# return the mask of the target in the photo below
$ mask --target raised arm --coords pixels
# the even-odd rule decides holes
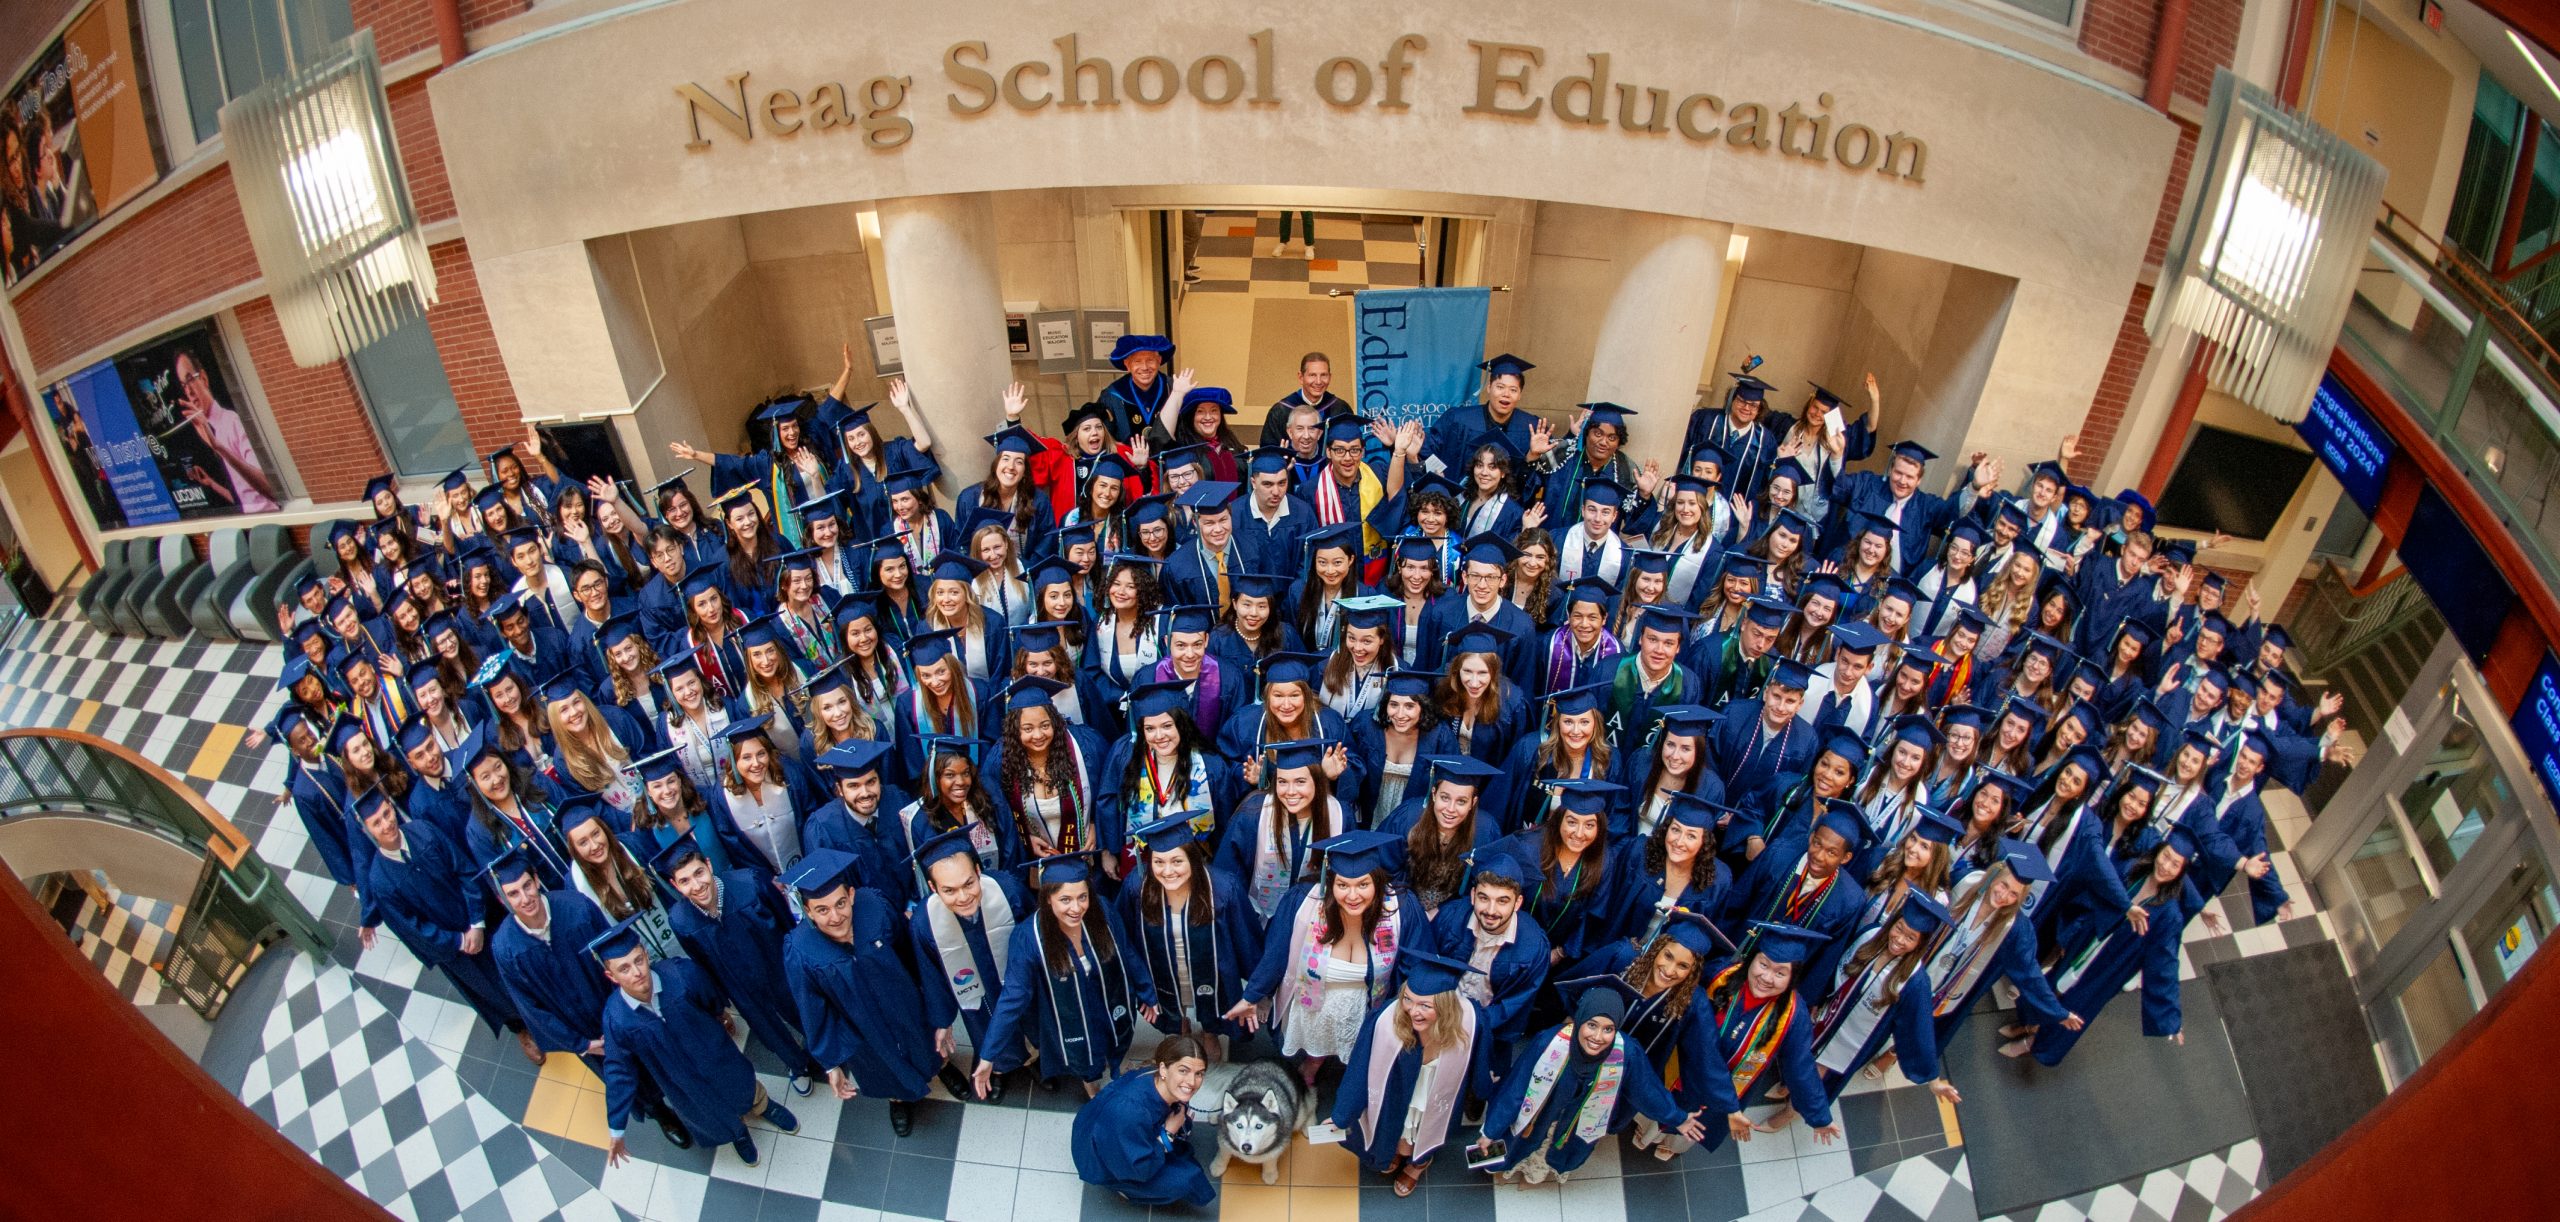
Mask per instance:
[[[912,390],[903,376],[891,378],[887,389],[890,402],[900,412],[908,427],[911,443],[921,453],[930,453],[934,443],[930,429],[916,409]]]

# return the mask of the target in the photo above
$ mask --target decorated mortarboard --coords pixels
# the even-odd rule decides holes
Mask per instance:
[[[1507,375],[1518,378],[1536,366],[1524,359],[1509,353],[1502,353],[1480,363],[1478,367],[1487,373],[1489,379]]]
[[[1610,690],[1610,683],[1603,681],[1555,691],[1545,698],[1559,716],[1574,716],[1589,714],[1597,711]]]
[[[655,781],[679,774],[683,770],[682,748],[670,748],[633,759],[628,768],[644,782]]]
[[[1190,681],[1178,679],[1164,679],[1138,683],[1129,690],[1130,722],[1133,730],[1149,717],[1189,710],[1191,706]]]
[[[1785,965],[1803,964],[1820,951],[1830,940],[1825,934],[1796,925],[1762,921],[1754,923],[1752,927],[1757,936],[1757,953],[1776,964]]]
[[[1385,849],[1402,843],[1402,837],[1371,830],[1354,830],[1317,843],[1313,847],[1324,850],[1327,855],[1327,869],[1336,876],[1371,875],[1386,869]]]
[[[832,892],[839,887],[853,884],[859,862],[853,854],[833,848],[817,848],[809,851],[782,876],[781,882],[806,898],[813,898]]]
[[[1052,707],[1054,695],[1071,689],[1069,684],[1040,676],[1026,675],[1014,680],[1005,690],[1005,707],[1010,711]]]
[[[1921,889],[1914,888],[1906,891],[1904,902],[1899,913],[1899,921],[1913,933],[1925,937],[1934,934],[1948,923],[1950,915],[1945,905]]]
[[[629,955],[643,946],[639,923],[642,917],[636,914],[632,917],[616,923],[586,944],[584,950],[600,964],[606,964]]]
[[[846,741],[829,748],[814,760],[818,766],[833,773],[838,780],[847,779],[878,771],[892,744],[873,739],[864,738]]]
[[[1796,610],[1792,605],[1773,597],[1762,595],[1751,599],[1745,612],[1747,621],[1760,627],[1772,630],[1783,629]]]
[[[1167,852],[1178,851],[1198,842],[1198,835],[1188,814],[1178,814],[1172,817],[1161,819],[1131,830],[1130,835],[1141,843],[1147,852]]]
[[[2043,852],[2030,842],[2012,838],[2003,838],[1999,843],[2002,859],[2020,880],[2030,883],[2054,881],[2055,876]]]
[[[1822,738],[1820,750],[1836,755],[1848,763],[1853,773],[1863,770],[1868,758],[1868,746],[1863,736],[1855,730],[1844,725],[1831,727]]]
[[[1404,974],[1404,985],[1418,996],[1435,997],[1456,992],[1465,974],[1481,971],[1464,962],[1419,949],[1408,949],[1397,955],[1397,962]]]
[[[1612,782],[1579,778],[1569,778],[1541,782],[1544,786],[1556,793],[1558,802],[1565,811],[1577,814],[1602,814],[1616,795],[1626,792],[1625,786]]]
[[[1596,576],[1586,576],[1566,585],[1564,589],[1568,605],[1579,602],[1605,607],[1617,596],[1618,590],[1604,579]]]
[[[907,646],[910,663],[914,666],[933,665],[953,656],[958,648],[962,635],[961,631],[952,628],[916,634],[908,639]]]
[[[1043,856],[1032,863],[1028,872],[1030,882],[1035,887],[1060,886],[1091,882],[1100,871],[1100,853],[1094,849]]]
[[[911,857],[912,864],[920,871],[929,871],[934,864],[945,858],[958,856],[975,861],[975,850],[971,835],[967,828],[954,828],[929,838],[917,846]]]
[[[1823,810],[1815,817],[1813,826],[1815,830],[1830,830],[1843,839],[1852,853],[1861,850],[1870,840],[1870,830],[1857,803],[1844,798],[1832,798],[1823,800]]]
[[[1810,689],[1814,681],[1812,669],[1801,662],[1788,658],[1779,658],[1772,667],[1765,686],[1786,688],[1802,691]]]
[[[1108,359],[1112,365],[1125,370],[1127,358],[1142,352],[1153,352],[1168,359],[1175,349],[1169,338],[1163,335],[1145,334],[1123,334],[1116,342]]]
[[[1200,513],[1224,513],[1240,493],[1242,486],[1236,483],[1203,480],[1186,489],[1176,497],[1176,504]]]

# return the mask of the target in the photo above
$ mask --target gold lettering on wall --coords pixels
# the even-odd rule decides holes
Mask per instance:
[[[1546,47],[1470,38],[1473,87],[1457,113],[1531,123],[1550,121],[1581,130],[1614,130],[1643,137],[1678,135],[1701,149],[1771,151],[1786,159],[1920,185],[1926,182],[1928,144],[1922,137],[1856,116],[1841,116],[1833,92],[1818,92],[1810,107],[1800,99],[1726,101],[1726,95],[1627,78],[1610,51],[1581,51],[1558,62],[1581,70],[1549,75]],[[987,39],[952,42],[940,56],[947,112],[964,120],[1005,109],[1023,115],[1131,105],[1153,111],[1186,103],[1206,108],[1287,106],[1277,82],[1282,57],[1276,32],[1266,27],[1216,49],[1184,48],[1183,53],[1089,54],[1081,33],[1063,33],[1035,56],[1003,62]],[[719,133],[743,145],[763,136],[856,129],[869,150],[896,150],[916,138],[916,121],[905,112],[916,78],[886,73],[869,77],[851,91],[834,80],[750,93],[748,71],[726,76],[716,90],[691,81],[673,88],[684,112],[686,150],[714,149]],[[1432,43],[1421,33],[1402,33],[1375,58],[1349,52],[1294,61],[1314,64],[1301,96],[1340,111],[1410,112],[1435,84],[1422,61]],[[1437,82],[1445,99],[1454,80],[1444,75]]]

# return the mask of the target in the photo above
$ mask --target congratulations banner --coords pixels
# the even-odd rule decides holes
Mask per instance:
[[[1426,426],[1451,407],[1474,399],[1484,350],[1490,294],[1489,288],[1367,289],[1356,294],[1354,324],[1357,367],[1357,406],[1362,416],[1398,424],[1416,420]]]

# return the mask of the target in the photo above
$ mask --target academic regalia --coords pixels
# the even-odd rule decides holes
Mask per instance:
[[[1694,1114],[1703,1109],[1710,1114],[1701,1147],[1712,1150],[1722,1143],[1729,1129],[1718,1118],[1740,1110],[1717,1038],[1716,1023],[1705,999],[1703,975],[1688,1007],[1676,1018],[1664,1012],[1669,990],[1630,1001],[1620,1029],[1637,1042],[1666,1076],[1666,1085],[1684,1113]],[[1622,939],[1600,947],[1592,955],[1557,971],[1559,984],[1603,976],[1625,980],[1625,973],[1651,943]]]
[[[1596,842],[1570,872],[1560,872],[1541,863],[1543,828],[1533,827],[1518,832],[1504,848],[1534,875],[1522,880],[1524,891],[1520,913],[1542,929],[1551,948],[1567,962],[1581,958],[1610,934],[1620,907],[1608,857]],[[1600,875],[1594,889],[1578,894],[1581,878],[1595,871]]]
[[[1283,621],[1276,604],[1271,619],[1262,630],[1269,648],[1258,655],[1234,628],[1222,625],[1210,634],[1209,655],[1223,663],[1229,675],[1246,684],[1258,686],[1263,663],[1274,654],[1302,652],[1305,647],[1294,626]]]
[[[537,1047],[546,1053],[565,1052],[585,1058],[593,1041],[603,1037],[603,1005],[615,991],[585,948],[613,925],[593,901],[571,890],[547,892],[549,923],[544,936],[529,932],[512,913],[503,918],[490,936],[489,953],[497,975]]]
[[[2236,796],[2220,788],[2207,796],[2214,804],[2222,832],[2239,858],[2245,860],[2269,852],[2269,843],[2266,831],[2267,815],[2257,786],[2253,785]],[[2264,876],[2249,878],[2247,888],[2250,896],[2254,921],[2259,925],[2270,924],[2289,897],[2278,872],[2271,868]]]
[[[1863,935],[1833,974],[1818,987],[1809,1018],[1815,1027],[1811,1051],[1831,1098],[1835,1103],[1850,1075],[1872,1062],[1890,1042],[1898,1058],[1898,1067],[1909,1082],[1927,1083],[1940,1077],[1939,1048],[1932,1019],[1933,986],[1925,961],[1905,979],[1887,1010],[1879,1015],[1872,1009],[1893,969],[1894,958],[1882,952],[1854,975],[1848,968],[1861,947],[1890,935],[1880,927]]]
[[[2058,1025],[2068,1015],[2038,961],[2038,942],[2034,923],[2023,911],[2013,919],[1998,946],[1983,946],[1962,923],[1952,922],[1931,953],[1929,968],[1933,986],[1933,1045],[1942,1050],[1952,1046],[1956,1034],[1969,1019],[1980,997],[1995,979],[2007,979],[2018,992],[2018,1008],[2023,1019],[2042,1025]]]
[[[2065,1009],[2084,1018],[2083,1031],[2069,1031],[2058,1023],[2041,1026],[2030,1050],[2040,1064],[2057,1066],[2103,1009],[2139,977],[2144,1035],[2164,1038],[2181,1030],[2179,956],[2184,928],[2207,901],[2184,875],[2173,891],[2152,898],[2148,931],[2137,936],[2122,912],[2094,913],[2065,927],[2059,941],[2063,953],[2047,975]],[[2128,889],[2139,888],[2142,880],[2134,879]]]
[[[1460,981],[1462,993],[1482,986],[1486,995],[1481,1002],[1479,1033],[1505,1049],[1526,1034],[1532,1004],[1548,981],[1552,943],[1524,906],[1511,919],[1512,940],[1501,945],[1487,964],[1479,966],[1482,984],[1472,975]],[[1439,952],[1454,961],[1473,964],[1478,928],[1470,895],[1461,894],[1442,906],[1431,922],[1433,941]]]
[[[1491,1092],[1495,1038],[1490,1034],[1494,1024],[1474,1001],[1460,999],[1462,1039],[1442,1051],[1434,1067],[1433,1095],[1447,1097],[1445,1110],[1425,1102],[1426,1124],[1439,1123],[1438,1140],[1415,1140],[1409,1156],[1399,1154],[1425,1062],[1419,1041],[1408,1047],[1394,1034],[1394,1010],[1403,1003],[1392,997],[1369,1013],[1335,1096],[1329,1120],[1348,1134],[1343,1144],[1368,1171],[1386,1173],[1402,1158],[1416,1165],[1430,1163],[1454,1136],[1463,1142],[1459,1121],[1471,1096]],[[1456,1082],[1440,1081],[1443,1074],[1456,1076]],[[1381,1080],[1373,1092],[1372,1078]]]
[[[522,1024],[485,944],[478,953],[466,954],[460,944],[467,931],[481,924],[486,893],[479,885],[480,872],[461,858],[459,849],[426,825],[412,823],[403,828],[406,843],[401,859],[377,852],[369,866],[366,893],[373,910],[418,960],[442,969],[478,1015],[494,1031]]]
[[[1776,732],[1766,729],[1763,702],[1756,698],[1728,704],[1709,735],[1705,764],[1724,784],[1727,804],[1743,812],[1770,810],[1773,798],[1784,792],[1779,787],[1779,777],[1804,772],[1813,760],[1824,734],[1792,717]]]
[[[1639,656],[1631,650],[1621,655],[1615,668],[1608,677],[1610,692],[1604,726],[1629,759],[1638,745],[1648,742],[1664,708],[1699,705],[1705,688],[1696,675],[1674,660],[1667,675],[1657,681],[1647,682]]]
[[[1817,947],[1808,968],[1798,972],[1797,988],[1807,992],[1819,986],[1811,979],[1829,966],[1825,963],[1855,930],[1867,898],[1864,889],[1842,869],[1815,895],[1799,895],[1810,839],[1810,831],[1770,842],[1734,884],[1719,923],[1730,941],[1744,945],[1753,922],[1778,922],[1802,927],[1822,936],[1825,945]]]
[[[1527,1040],[1489,1104],[1484,1117],[1483,1134],[1508,1144],[1504,1159],[1487,1169],[1499,1175],[1543,1148],[1548,1168],[1568,1173],[1584,1165],[1601,1136],[1578,1133],[1578,1111],[1596,1075],[1612,1054],[1622,1058],[1618,1096],[1605,1121],[1606,1134],[1618,1133],[1640,1114],[1669,1129],[1685,1123],[1686,1114],[1662,1082],[1644,1048],[1621,1031],[1613,1040],[1613,1053],[1582,1064],[1574,1025],[1569,1022]],[[1526,1097],[1539,1062],[1560,1035],[1569,1041],[1569,1049],[1542,1107],[1522,1123]]]
[[[1157,1070],[1150,1069],[1126,1075],[1110,1083],[1075,1113],[1070,1135],[1070,1153],[1080,1180],[1115,1192],[1134,1205],[1206,1207],[1216,1201],[1218,1188],[1200,1165],[1187,1138],[1190,1122],[1186,1117],[1181,1134],[1167,1134],[1163,1124],[1172,1110],[1186,1105],[1166,1103],[1157,1088]]]
[[[752,1062],[732,1044],[722,1025],[720,994],[707,975],[692,962],[679,958],[651,961],[653,988],[651,1009],[633,1004],[628,994],[616,988],[604,1003],[606,1125],[616,1135],[627,1127],[640,1101],[643,1076],[658,1087],[696,1141],[710,1147],[746,1139],[745,1116],[756,1104],[760,1089]]]
[[[1214,865],[1246,889],[1239,894],[1252,895],[1265,851],[1274,847],[1274,831],[1267,821],[1275,801],[1268,790],[1259,790],[1245,797],[1232,816],[1221,823]],[[1293,822],[1280,830],[1275,861],[1285,876],[1277,890],[1284,891],[1313,879],[1321,873],[1314,859],[1323,828],[1339,833],[1349,828],[1348,808],[1336,798],[1329,818],[1310,818],[1303,827]],[[1259,904],[1252,905],[1266,922],[1285,911],[1285,901],[1275,901],[1282,905],[1261,913]],[[1265,886],[1262,893],[1270,895],[1273,889]]]
[[[1189,964],[1175,963],[1175,947],[1162,913],[1143,912],[1145,888],[1137,879],[1123,883],[1118,903],[1121,927],[1133,939],[1128,950],[1143,957],[1164,1011],[1155,1026],[1170,1030],[1178,1021],[1212,1034],[1239,1036],[1244,1034],[1223,1015],[1244,996],[1244,974],[1260,960],[1262,930],[1239,881],[1226,872],[1213,868],[1195,876],[1193,887],[1209,886],[1215,918],[1208,924],[1192,923],[1185,912],[1171,915],[1182,922]],[[1188,996],[1178,995],[1177,982],[1187,974],[1193,984]]]
[[[1384,727],[1374,714],[1358,716],[1350,721],[1346,743],[1346,756],[1362,766],[1345,770],[1345,781],[1358,774],[1357,792],[1346,792],[1338,782],[1335,791],[1342,794],[1353,821],[1384,829],[1384,822],[1376,817],[1388,757]],[[1424,768],[1422,761],[1430,757],[1461,755],[1452,725],[1444,721],[1418,733],[1404,792],[1395,809],[1401,811],[1415,792],[1415,779]],[[1490,742],[1494,735],[1480,731],[1474,738],[1479,745]],[[1517,741],[1505,745],[1506,753]],[[1484,762],[1498,765],[1499,759]]]
[[[988,907],[995,899],[987,892],[999,893],[1012,921],[1006,932],[1006,947],[1029,938],[1029,927],[1035,918],[1033,897],[1009,874],[980,872],[981,908],[972,918],[952,917],[957,930],[966,941],[970,958],[958,968],[940,952],[934,914],[945,910],[938,897],[925,897],[911,907],[905,920],[928,1025],[939,1031],[961,1026],[980,1059],[1010,1062],[1019,1056],[1018,1040],[1001,1046],[989,1042],[987,1032],[1007,975],[1008,953],[996,945]],[[953,976],[963,973],[972,994],[970,1005],[962,1006]]]
[[[1481,621],[1501,635],[1498,657],[1506,688],[1525,688],[1536,680],[1537,668],[1535,654],[1543,637],[1527,613],[1506,599],[1497,598],[1495,609]],[[1444,594],[1426,605],[1420,626],[1421,656],[1416,665],[1419,669],[1446,671],[1449,638],[1478,620],[1465,590],[1461,587]]]
[[[847,852],[859,861],[857,879],[862,889],[880,891],[894,909],[902,911],[915,898],[912,872],[906,866],[905,831],[894,813],[914,804],[904,791],[883,781],[881,801],[869,819],[856,818],[840,801],[829,801],[806,820],[799,831],[804,855],[823,848]]]
[[[755,872],[734,869],[718,877],[720,913],[715,918],[681,895],[666,906],[674,933],[694,962],[705,970],[753,1031],[795,1074],[824,1075],[806,1049],[799,1032],[793,997],[785,979],[783,947],[794,918],[788,906]]]
[[[453,766],[449,762],[447,779],[440,786],[414,774],[406,797],[402,804],[404,813],[411,819],[424,821],[433,826],[451,843],[468,844],[472,813],[472,798],[468,791],[469,781],[453,776]]]
[[[1087,910],[1085,952],[1071,955],[1068,975],[1053,975],[1044,956],[1045,936],[1034,913],[1026,909],[1015,932],[1004,970],[1004,987],[997,998],[987,1031],[993,1050],[981,1052],[1002,1073],[1024,1064],[1023,1047],[1036,1049],[1042,1074],[1096,1082],[1116,1075],[1131,1046],[1139,1010],[1156,1004],[1155,986],[1144,957],[1126,935],[1114,907],[1097,899]],[[1114,953],[1104,960],[1092,932],[1097,925],[1106,930]]]
[[[944,1059],[936,1050],[931,1027],[925,1020],[920,992],[896,948],[902,936],[893,910],[877,891],[863,887],[856,895],[848,942],[838,942],[806,919],[791,930],[784,942],[784,971],[811,1054],[820,1065],[846,1071],[862,1095],[893,1102],[924,1099]]]
[[[1083,809],[1061,809],[1061,820],[1076,820],[1073,841],[1066,839],[1067,829],[1063,828],[1055,849],[1060,852],[1094,849],[1114,850],[1122,844],[1121,829],[1104,825],[1107,791],[1118,787],[1119,775],[1106,771],[1107,751],[1095,731],[1059,719],[1050,751],[1053,771],[1063,765],[1068,771]],[[1006,792],[1006,744],[999,740],[980,772],[980,784],[987,788],[991,801],[1004,811],[1021,814],[1025,824],[1046,830],[1045,821],[1025,808],[1031,795]],[[1067,805],[1067,794],[1058,795],[1062,808]]]
[[[289,759],[287,792],[313,847],[317,850],[331,879],[345,886],[363,889],[375,851],[373,840],[354,819],[352,797],[347,792],[342,768],[328,758],[308,763],[295,756]],[[368,918],[363,923],[369,926],[374,922]],[[315,733],[326,733],[315,726]]]
[[[1668,911],[1674,907],[1701,914],[1711,914],[1722,910],[1734,881],[1730,868],[1720,859],[1704,853],[1692,863],[1690,879],[1678,895],[1666,895],[1667,879],[1663,874],[1644,868],[1647,839],[1628,839],[1615,845],[1610,873],[1617,886],[1615,910],[1608,929],[1590,944],[1596,948],[1606,947],[1606,939],[1630,939],[1640,945],[1648,944]]]
[[[1789,1092],[1789,1102],[1810,1124],[1819,1127],[1831,1124],[1830,1095],[1823,1083],[1812,1052],[1813,1002],[1803,995],[1815,990],[1805,987],[1806,964],[1796,963],[1797,987],[1776,998],[1753,1001],[1747,981],[1748,963],[1729,960],[1702,963],[1696,1006],[1706,1006],[1715,984],[1732,974],[1730,1003],[1709,1016],[1717,1041],[1719,1063],[1737,1106],[1749,1106],[1759,1094],[1769,1068],[1774,1067]],[[1768,1032],[1763,1020],[1780,1025],[1774,1047],[1762,1046],[1760,1064],[1748,1065],[1753,1031]]]

